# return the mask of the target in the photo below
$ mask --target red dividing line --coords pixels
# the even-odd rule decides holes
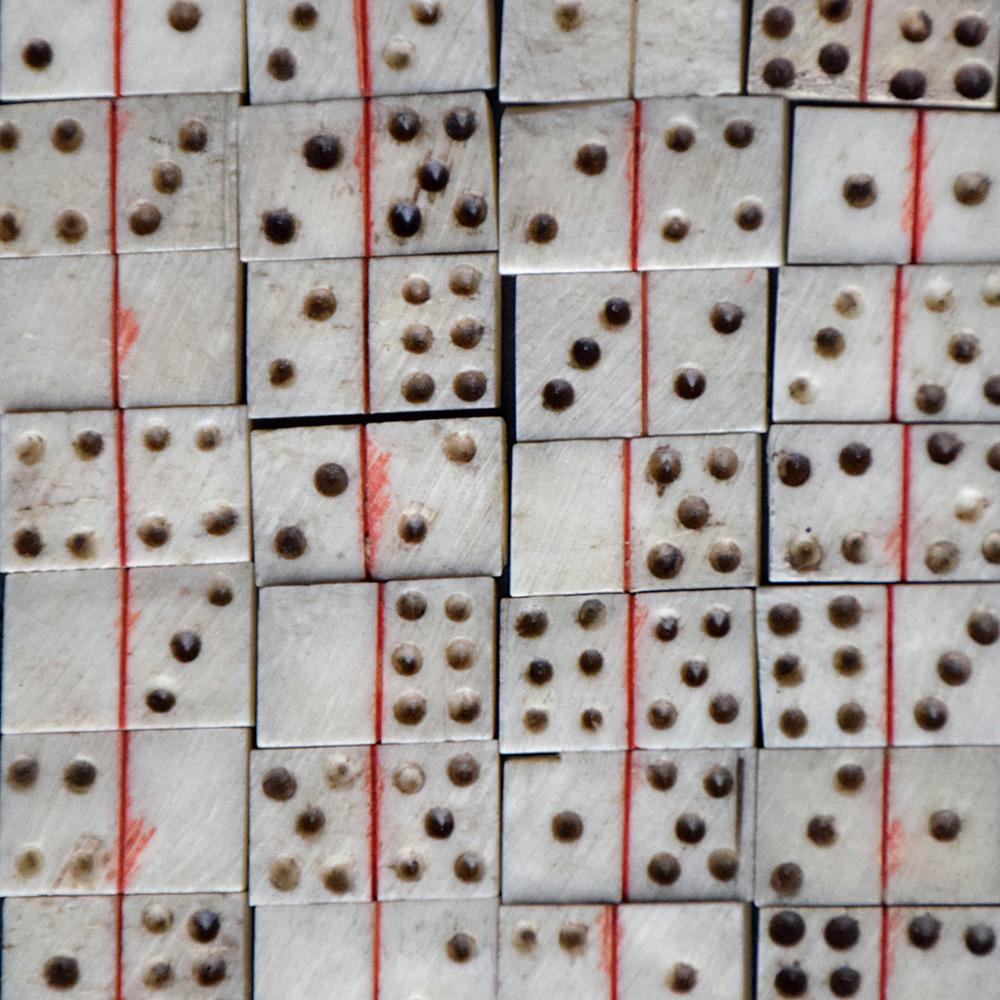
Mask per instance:
[[[649,320],[648,297],[648,272],[642,272],[640,276],[641,343],[641,435],[648,435],[649,415]]]
[[[382,743],[383,719],[383,669],[385,626],[385,587],[383,583],[377,583],[376,622],[374,700],[374,719],[375,743]]]
[[[874,0],[866,0],[862,39],[859,84],[859,100],[865,103],[868,99],[868,75],[871,40]]]
[[[371,102],[367,97],[362,100],[362,124],[360,178],[364,241],[364,254],[366,258],[371,256],[373,241],[371,178],[372,148],[374,139]]]
[[[380,994],[380,961],[381,939],[381,905],[377,901],[373,903],[372,942],[372,1000],[379,1000]]]
[[[374,744],[369,747],[369,791],[370,795],[369,818],[370,884],[371,899],[377,902],[378,894],[378,862],[379,840],[379,809],[378,746]]]
[[[355,38],[355,53],[357,80],[359,91],[363,97],[371,96],[371,75],[369,31],[368,0],[353,0],[353,23]]]
[[[624,752],[623,815],[622,846],[621,855],[621,886],[622,900],[627,902],[630,892],[630,881],[629,877],[630,859],[631,803],[632,796],[631,751]]]
[[[112,7],[113,59],[114,94],[117,96],[121,94],[122,75],[121,70],[121,55],[123,36],[123,16],[124,0],[114,0]]]
[[[620,931],[617,906],[612,905],[608,907],[610,919],[610,941],[609,974],[610,1000],[618,1000],[619,992],[619,986],[618,982],[619,976],[618,968],[619,964],[619,935]]]
[[[891,832],[890,825],[890,800],[891,766],[890,749],[887,747],[884,753],[883,762],[883,780],[881,809],[882,815],[882,825],[880,879],[883,899],[884,902],[889,877]]]
[[[885,689],[886,715],[886,741],[888,746],[892,746],[894,742],[894,590],[893,586],[887,586],[886,639],[886,647],[887,651]]]
[[[367,254],[360,262],[361,274],[361,321],[363,372],[362,390],[363,394],[363,408],[365,413],[371,413],[371,399],[369,365],[370,359],[368,312],[369,278],[369,262]],[[366,223],[366,232],[370,231]],[[369,216],[366,211],[366,221]]]
[[[921,257],[923,236],[929,217],[924,204],[925,194],[923,177],[924,171],[925,139],[925,112],[919,109],[916,113],[916,124],[911,138],[912,202],[912,224],[910,262],[917,263]]]
[[[634,271],[638,271],[639,237],[641,222],[640,159],[641,148],[642,106],[641,101],[635,99],[634,103],[632,148],[630,161],[631,185],[630,267]]]
[[[900,578],[905,581],[908,577],[908,548],[910,493],[910,462],[911,426],[905,423],[902,427],[903,436],[901,485],[900,556]]]
[[[627,744],[628,749],[632,749],[636,746],[635,737],[635,704],[636,628],[636,598],[634,594],[628,594],[627,625],[625,671],[626,703],[626,722]]]
[[[905,323],[904,302],[905,289],[903,267],[896,267],[893,287],[892,322],[892,336],[890,366],[890,421],[897,421],[899,367],[904,323]]]
[[[630,487],[631,453],[631,440],[626,438],[622,443],[621,465],[622,483],[623,533],[623,589],[626,593],[630,591],[631,584],[630,557],[631,553],[630,524],[630,510],[631,506]]]

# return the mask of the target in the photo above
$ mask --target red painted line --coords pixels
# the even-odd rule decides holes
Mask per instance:
[[[361,315],[363,372],[362,376],[363,408],[366,414],[371,413],[370,358],[369,331],[369,263],[368,254],[370,247],[366,242],[366,257],[360,261],[361,273]],[[370,228],[366,223],[366,232],[370,232]],[[366,210],[366,221],[370,215]]]
[[[383,721],[383,670],[385,627],[385,584],[380,582],[377,586],[376,621],[374,696],[374,719],[375,743],[382,743]]]
[[[366,258],[371,256],[373,243],[373,230],[371,184],[371,166],[373,159],[374,131],[372,121],[371,101],[366,97],[362,102],[362,131],[360,139],[360,161],[359,165],[360,177],[363,231],[364,235],[364,254]]]
[[[642,272],[640,276],[641,339],[641,435],[648,436],[649,414],[649,320],[648,297],[648,272]]]
[[[115,1000],[124,1000],[123,985],[123,912],[124,896],[119,892],[116,897],[115,918],[116,951],[115,956]]]
[[[376,901],[373,905],[372,940],[372,1000],[379,1000],[380,996],[381,938],[381,910],[380,903]]]
[[[631,579],[630,560],[631,554],[630,521],[631,509],[630,486],[631,456],[631,440],[626,438],[622,442],[621,466],[622,482],[623,534],[623,590],[627,593],[631,588]]]
[[[123,18],[124,0],[113,0],[112,14],[113,48],[113,64],[114,94],[118,97],[121,93],[122,80],[121,65],[121,54],[123,38]]]
[[[126,856],[127,831],[128,821],[127,817],[129,796],[127,790],[129,763],[129,733],[123,729],[118,732],[119,740],[119,778],[120,788],[118,802],[118,838],[116,890],[120,896],[125,892],[128,870],[128,862]]]
[[[887,599],[886,626],[886,676],[885,680],[886,724],[886,741],[888,746],[894,745],[894,587],[890,585],[886,587]]]
[[[629,876],[630,860],[631,806],[632,794],[632,752],[627,750],[624,754],[622,847],[621,854],[621,891],[622,901],[627,901],[630,893],[630,880]]]
[[[883,902],[884,902],[890,871],[890,844],[891,840],[890,817],[890,802],[891,768],[890,749],[886,748],[883,759],[883,780],[881,810],[882,828],[880,868],[880,880]]]
[[[636,635],[637,628],[636,597],[633,593],[628,595],[626,650],[625,668],[627,749],[635,749],[635,711]]]
[[[359,467],[360,489],[360,511],[362,531],[362,545],[365,579],[371,579],[371,558],[368,483],[368,451],[367,428],[363,424],[359,429]]]
[[[628,165],[631,176],[631,215],[630,238],[630,266],[633,271],[638,271],[639,239],[642,213],[641,206],[640,173],[642,117],[642,106],[641,101],[635,99],[634,103],[632,149]]]
[[[378,901],[378,862],[379,840],[379,816],[380,806],[378,764],[378,746],[374,744],[369,747],[369,790],[370,794],[369,815],[370,890],[372,901]]]
[[[371,75],[368,6],[368,0],[353,0],[353,23],[355,38],[355,55],[357,80],[359,92],[364,97],[371,96]]]
[[[923,237],[930,219],[929,209],[925,203],[926,195],[923,177],[925,166],[924,160],[925,152],[925,112],[919,109],[916,113],[916,123],[911,139],[911,163],[912,179],[911,202],[911,234],[910,263],[916,263],[921,259]]]
[[[900,533],[900,576],[904,582],[908,577],[908,548],[910,493],[910,449],[911,427],[905,423],[902,427],[903,437],[902,461],[901,506]]]
[[[905,290],[903,268],[897,265],[893,286],[892,321],[892,334],[890,368],[890,418],[893,422],[897,420],[899,368],[903,331],[905,320],[904,302]]]
[[[871,45],[871,40],[874,0],[866,0],[862,39],[859,84],[859,101],[864,102],[868,101],[868,75]]]
[[[124,569],[128,565],[127,520],[128,496],[126,477],[124,411],[119,408],[116,412],[116,459],[118,516],[117,521],[117,535],[119,566]],[[127,605],[123,605],[122,612],[123,627],[127,627]],[[127,599],[127,585],[124,591]]]

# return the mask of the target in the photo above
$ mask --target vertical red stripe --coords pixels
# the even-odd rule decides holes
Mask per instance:
[[[881,844],[880,877],[882,896],[884,902],[889,876],[891,831],[890,824],[891,750],[887,747],[884,752],[883,763],[883,780],[881,810]]]
[[[636,651],[636,597],[633,593],[628,595],[625,671],[627,748],[631,750],[635,747],[635,695]]]
[[[120,96],[122,87],[121,56],[123,33],[123,18],[124,0],[112,0],[112,31],[113,35],[112,42],[113,66],[113,87],[115,96]]]
[[[904,582],[908,577],[908,547],[909,525],[910,489],[910,448],[911,426],[905,423],[902,427],[903,440],[902,444],[901,503],[900,534],[900,577]]]
[[[890,365],[890,421],[896,421],[898,404],[900,356],[905,316],[903,306],[905,290],[903,267],[896,266],[893,287],[892,320],[892,335]]]
[[[372,900],[377,902],[378,896],[379,813],[380,808],[379,795],[378,756],[378,746],[374,744],[369,747],[369,813],[370,891]]]
[[[920,262],[923,236],[929,219],[924,204],[925,195],[923,178],[924,168],[925,134],[925,112],[919,109],[916,113],[916,123],[911,141],[912,197],[912,223],[910,257],[911,263]]]
[[[641,434],[644,436],[649,434],[649,341],[648,272],[642,272],[640,276],[641,339]]]
[[[371,101],[365,97],[362,101],[361,174],[360,180],[363,222],[364,253],[365,257],[370,257],[372,252],[373,238],[371,182],[374,137]]]
[[[380,904],[376,900],[373,904],[372,940],[372,1000],[379,1000],[380,992],[381,912]]]
[[[384,593],[385,585],[381,582],[377,584],[375,656],[374,699],[374,727],[376,743],[382,743],[383,719],[383,672],[385,621],[385,597]]]
[[[627,901],[630,893],[630,880],[629,876],[630,858],[631,812],[632,788],[632,755],[630,750],[624,753],[623,798],[622,844],[621,857],[621,893],[622,901]]]
[[[116,942],[115,965],[115,1000],[124,1000],[123,983],[123,958],[122,954],[123,944],[123,909],[124,897],[119,889],[116,899],[115,912],[115,930]],[[119,866],[122,860],[119,856]]]
[[[630,237],[630,266],[633,271],[638,270],[639,240],[641,221],[640,162],[641,152],[642,103],[638,100],[634,100],[632,148],[630,164],[631,170],[631,214]]]
[[[623,591],[628,592],[631,588],[631,571],[630,567],[631,549],[631,512],[630,483],[631,461],[631,440],[626,438],[622,442],[621,465],[622,486],[623,542],[622,550],[623,564],[622,578],[623,582]]]
[[[366,414],[371,412],[370,369],[369,318],[369,262],[366,243],[366,257],[360,261],[361,275],[361,316],[362,358],[363,368],[362,377],[363,409]],[[368,214],[366,211],[366,232],[368,231],[367,220]]]
[[[886,741],[888,746],[892,746],[894,742],[894,587],[890,584],[886,589],[887,606],[886,617],[886,674],[885,683]]]
[[[368,452],[367,429],[363,424],[359,429],[359,468],[360,490],[360,515],[362,534],[362,547],[365,579],[371,579],[371,560],[368,485]]]
[[[860,70],[859,79],[859,101],[864,102],[868,101],[868,77],[871,43],[871,36],[874,0],[866,0],[862,38]]]
[[[371,74],[369,33],[368,0],[353,0],[353,23],[355,38],[355,52],[357,83],[360,94],[365,98],[371,95]]]

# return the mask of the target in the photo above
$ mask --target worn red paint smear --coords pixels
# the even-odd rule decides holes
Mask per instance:
[[[120,307],[117,311],[117,360],[119,368],[123,364],[138,338],[140,332],[140,328],[134,312],[130,307]]]
[[[603,907],[595,921],[600,939],[601,949],[598,964],[599,969],[608,976],[609,986],[609,996],[614,999],[617,995],[617,914],[615,905],[608,905]]]
[[[632,131],[633,131],[631,149],[627,159],[627,169],[630,175],[631,199],[630,256],[630,266],[633,271],[638,270],[639,239],[642,219],[642,205],[640,183],[641,139],[642,121],[642,102],[637,100],[633,102],[634,108]]]
[[[871,42],[871,35],[874,0],[866,0],[863,28],[859,80],[859,101],[864,102],[868,101],[868,76]]]
[[[623,545],[623,588],[627,593],[631,588],[631,570],[630,566],[631,552],[631,508],[630,485],[631,455],[631,439],[625,439],[622,443],[621,461],[623,525],[622,529]]]
[[[909,224],[910,236],[910,263],[920,262],[923,238],[931,217],[931,210],[924,182],[927,154],[925,140],[925,112],[921,110],[916,112],[916,122],[911,137],[910,165],[911,183],[911,190],[908,202],[908,211],[904,213],[904,230]]]
[[[124,730],[119,732],[119,775],[120,789],[118,805],[118,852],[116,876],[117,891],[119,895],[124,893],[143,852],[156,833],[156,828],[147,826],[144,819],[130,816],[130,797],[128,792],[130,733]]]
[[[381,536],[384,519],[391,503],[388,468],[391,457],[390,453],[374,451],[366,446],[366,515],[365,519],[366,549],[366,565],[369,575],[374,565]]]
[[[903,914],[883,906],[881,916],[880,953],[879,986],[879,1000],[886,1000],[887,995],[888,981],[894,967],[895,951],[893,944],[893,937],[903,918]]]

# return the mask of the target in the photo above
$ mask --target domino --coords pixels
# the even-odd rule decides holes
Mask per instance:
[[[1000,560],[1000,538],[995,477],[1000,466],[1000,440],[989,425],[933,425],[912,428],[907,441],[909,452],[909,530],[906,542],[907,580],[996,580],[996,566]]]
[[[889,630],[889,588],[873,586],[798,586],[760,588],[757,593],[757,634],[764,745],[770,747],[885,746],[887,741],[888,659],[892,642],[898,677],[909,668]],[[926,640],[922,622],[912,621],[921,646]],[[901,620],[893,616],[893,626]]]
[[[333,750],[319,749],[258,750],[251,753],[250,842],[250,899],[253,906],[370,900],[373,892],[373,862],[372,762],[366,747],[347,747]]]
[[[607,597],[551,597],[506,599],[501,606],[500,745],[503,753],[553,752],[576,750],[622,750],[628,748],[627,701],[630,696],[627,681],[629,611],[627,596],[615,595]]]
[[[6,183],[3,200],[0,204],[0,257],[17,257],[104,253],[110,250],[109,162],[112,106],[105,100],[47,102],[6,106],[0,127]]]
[[[123,98],[115,106],[116,204],[116,246],[122,252],[227,248],[237,245],[237,96],[222,94]]]
[[[809,750],[765,749],[758,753],[757,817],[755,839],[755,901],[758,906],[785,905],[875,904],[881,900],[883,751],[865,748]]]
[[[499,405],[499,290],[496,255],[477,255],[382,258],[372,261],[369,277],[370,294],[368,336],[370,408],[373,412],[418,411],[429,409],[480,409]]]
[[[894,682],[894,741],[896,745],[988,744],[997,742],[992,727],[994,693],[983,670],[1000,635],[997,587],[988,584],[939,586],[918,585],[894,587],[895,605],[893,644],[896,666]]]
[[[652,99],[641,102],[641,138],[638,151],[638,188],[636,192],[638,266],[645,269],[688,267],[737,267],[774,266],[782,262],[784,206],[774,193],[785,189],[785,105],[780,99],[729,97],[715,98],[691,97]],[[711,190],[707,190],[703,180],[709,171],[715,180]]]
[[[770,432],[767,445],[769,472],[770,516],[770,561],[769,578],[772,582],[815,581],[887,582],[899,579],[902,571],[903,532],[902,517],[902,466],[903,432],[897,425],[779,425]],[[831,489],[836,489],[837,503],[832,507],[827,501]]]
[[[1,983],[4,999],[18,997],[27,1000],[43,1000],[63,990],[100,999],[114,996],[117,952],[115,900],[105,897],[65,898],[5,898],[3,905],[3,940],[5,960]]]
[[[774,422],[887,422],[892,415],[893,387],[894,315],[900,279],[895,268],[876,265],[861,266],[783,267],[779,272],[774,355],[772,362],[772,415]],[[915,309],[904,306],[907,325],[913,325]],[[910,418],[900,391],[897,411]],[[902,351],[908,351],[904,337]]]
[[[118,565],[118,481],[116,458],[119,430],[113,413],[108,411],[5,414],[0,421],[0,448],[6,460],[0,468],[0,515],[3,524],[4,548],[0,569],[9,572],[48,569],[105,568]]]
[[[446,899],[463,900],[496,898],[500,884],[499,795],[500,765],[496,744],[485,742],[445,742],[415,745],[383,746],[378,751],[378,855],[377,880],[379,900]]]
[[[629,755],[628,841],[626,899],[634,901],[749,899],[752,893],[755,766],[753,751],[721,750],[687,750],[678,752],[640,751]]]
[[[128,564],[132,566],[184,563],[228,563],[250,561],[249,471],[246,411],[243,406],[129,410],[125,413],[122,430],[126,490],[125,532]]]

